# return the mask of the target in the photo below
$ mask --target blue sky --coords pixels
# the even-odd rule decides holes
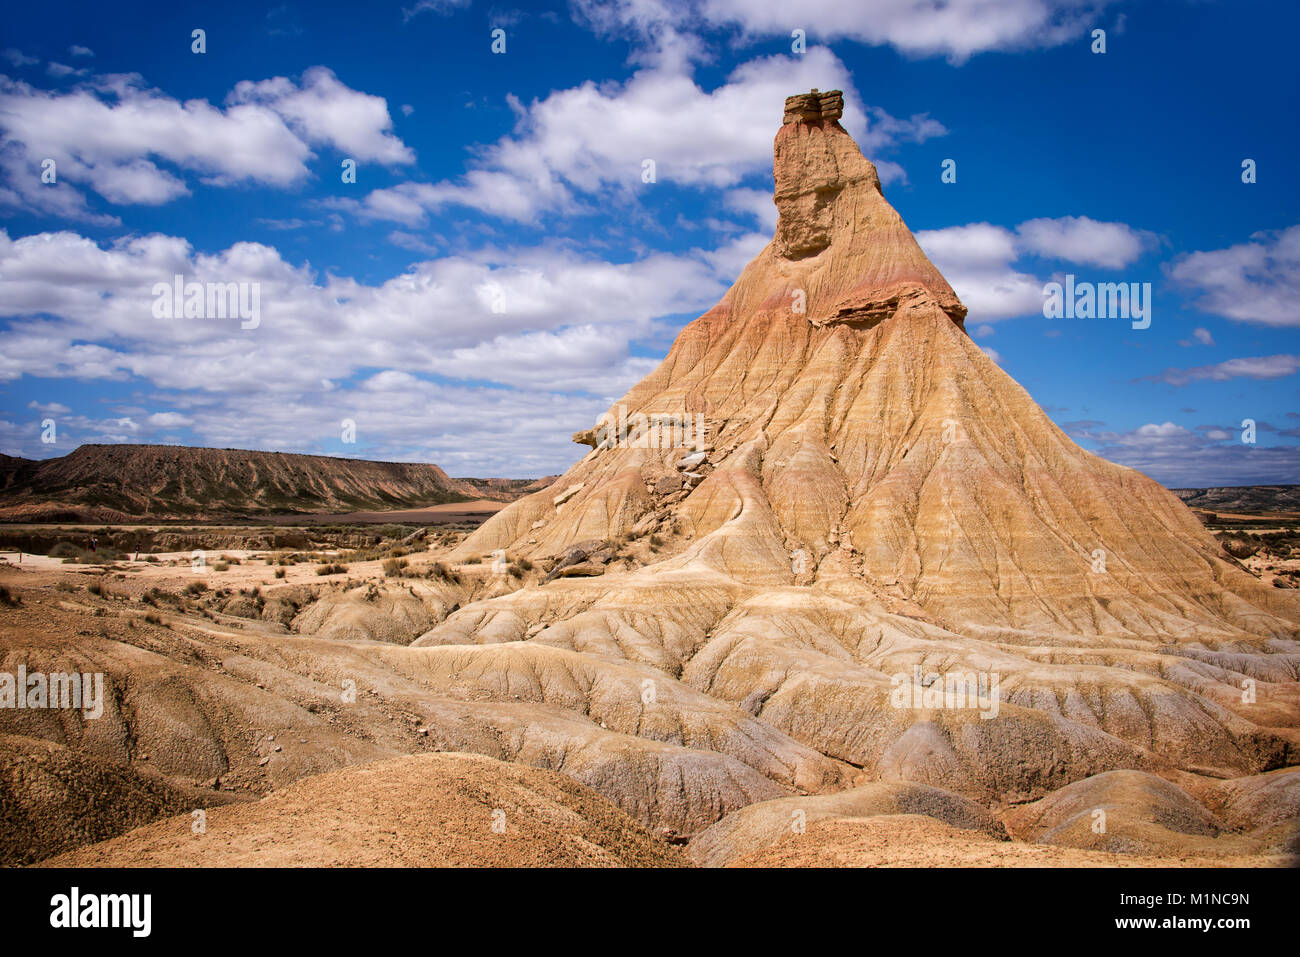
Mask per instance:
[[[84,442],[166,442],[437,462],[454,475],[534,476],[563,470],[585,451],[568,440],[656,364],[683,325],[710,307],[772,235],[771,148],[785,95],[814,87],[846,90],[845,125],[880,169],[886,193],[968,306],[970,333],[1080,444],[1174,486],[1300,481],[1300,309],[1300,210],[1296,6],[1282,3],[952,0],[939,16],[922,0],[774,2],[636,0],[519,5],[410,1],[364,5],[135,5],[131,12],[85,4],[7,10],[0,89],[0,452],[38,458],[64,454]],[[1069,273],[1081,281],[1152,283],[1152,325],[1139,331],[1120,319],[1044,319],[1042,285]],[[157,318],[154,287],[179,273],[196,282],[257,282],[261,309],[255,329],[231,319]],[[1242,160],[1255,160],[1257,182],[1242,183]],[[1092,30],[1105,30],[1106,53],[1092,53]],[[193,53],[192,30],[205,30],[206,53]],[[956,161],[956,183],[940,181],[946,159]],[[655,160],[656,182],[642,182],[644,160]],[[1256,422],[1255,443],[1241,441],[1245,419]],[[505,52],[493,53],[493,29],[504,30]],[[340,176],[346,159],[356,161],[355,183]],[[806,49],[794,51],[791,31],[805,31]]]

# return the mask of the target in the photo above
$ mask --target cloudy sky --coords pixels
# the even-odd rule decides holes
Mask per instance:
[[[968,306],[973,336],[1080,444],[1174,486],[1300,481],[1300,211],[1296,8],[1291,3],[1050,0],[747,0],[489,3],[466,0],[260,5],[232,1],[184,11],[173,4],[10,6],[0,73],[0,452],[41,459],[89,442],[175,443],[437,462],[454,475],[529,477],[563,470],[585,451],[568,440],[659,361],[682,326],[711,306],[772,233],[771,146],[786,95],[813,87],[846,91],[845,125],[879,167],[889,197]],[[1045,319],[1042,286],[1069,274],[1079,281],[1152,283],[1152,325],[1138,331],[1122,319]],[[157,283],[257,283],[259,319],[159,317]],[[1244,420],[1255,422],[1254,443],[1242,442]]]

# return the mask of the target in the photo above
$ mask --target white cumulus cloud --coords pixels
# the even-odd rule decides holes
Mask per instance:
[[[1234,320],[1283,327],[1300,326],[1300,225],[1295,225],[1277,233],[1255,233],[1248,242],[1217,250],[1193,252],[1177,261],[1170,270],[1171,278],[1196,296],[1196,306],[1203,311]]]

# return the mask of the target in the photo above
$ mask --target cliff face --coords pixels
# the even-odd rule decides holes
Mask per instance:
[[[131,516],[196,518],[295,511],[326,512],[422,506],[484,497],[481,490],[452,479],[437,465],[381,462],[295,454],[150,445],[83,445],[64,457],[39,461],[18,460],[0,493],[0,507],[19,516],[32,505],[53,504],[111,510]]]

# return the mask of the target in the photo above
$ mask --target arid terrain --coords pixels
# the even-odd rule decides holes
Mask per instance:
[[[102,715],[57,707],[0,708],[0,850],[9,864],[121,865],[1284,866],[1300,851],[1300,533],[1285,492],[1186,497],[1078,447],[964,331],[965,308],[884,197],[876,170],[840,125],[838,93],[791,96],[774,148],[776,235],[714,308],[684,328],[661,365],[574,440],[590,449],[563,477],[538,482],[485,519],[442,525],[151,528],[139,554],[123,528],[73,531],[36,523],[7,531],[34,552],[0,565],[0,672],[104,674]],[[111,509],[157,499],[170,480],[161,472],[148,497],[85,495],[72,477],[56,501]],[[358,462],[346,493],[331,490],[329,512],[375,511]],[[220,485],[183,485],[187,502],[220,500]],[[402,491],[401,509],[439,504]],[[482,485],[440,490],[483,500]]]
[[[1300,772],[1285,768],[1227,778],[1217,770],[1184,771],[1148,752],[1146,769],[1085,774],[1059,790],[991,797],[984,788],[954,790],[826,757],[738,706],[618,656],[576,653],[545,641],[412,647],[462,606],[573,582],[561,577],[541,587],[542,567],[527,560],[494,571],[491,559],[452,566],[440,560],[466,535],[463,530],[431,533],[414,543],[312,552],[236,549],[213,551],[206,571],[196,571],[189,550],[98,564],[10,553],[0,558],[2,670],[106,672],[105,714],[91,721],[74,711],[2,710],[0,853],[7,864],[142,865],[339,864],[773,866],[1262,866],[1286,864],[1300,813]],[[1038,744],[1049,761],[1069,754],[1058,738]],[[1091,831],[1098,808],[1107,811],[1106,835]],[[604,574],[631,576],[631,555]],[[193,833],[195,809],[206,809],[205,833]],[[505,811],[505,833],[492,832],[495,811]],[[1051,768],[1018,768],[1031,779]],[[644,702],[647,679],[657,701]]]

